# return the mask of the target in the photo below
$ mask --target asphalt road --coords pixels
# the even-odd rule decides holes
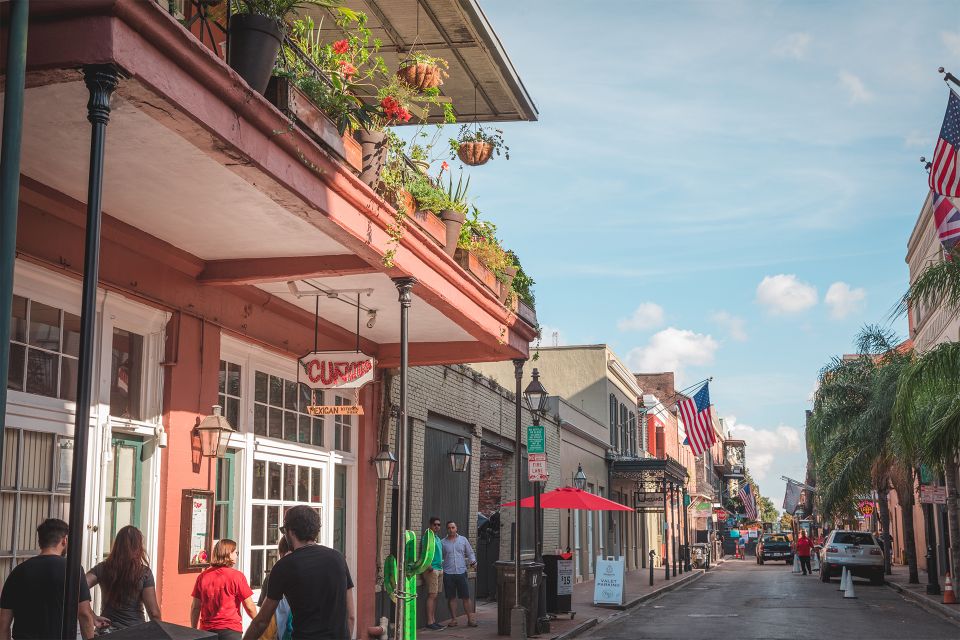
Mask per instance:
[[[727,638],[748,639],[803,638],[823,640],[860,638],[925,640],[960,638],[960,628],[906,600],[887,586],[872,586],[865,580],[855,580],[856,600],[845,600],[838,589],[839,579],[834,579],[828,584],[821,583],[817,575],[805,576],[791,573],[791,568],[782,563],[757,565],[753,557],[747,559],[728,561],[691,584],[647,602],[596,628],[585,637],[596,640],[679,639],[685,640]]]

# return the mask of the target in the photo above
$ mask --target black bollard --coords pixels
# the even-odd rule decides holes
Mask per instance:
[[[653,587],[654,581],[654,563],[655,551],[650,549],[649,554],[649,585]]]

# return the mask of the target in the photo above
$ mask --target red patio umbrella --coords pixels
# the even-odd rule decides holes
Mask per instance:
[[[540,495],[540,508],[552,509],[603,510],[616,511],[634,511],[631,507],[620,504],[580,489],[569,487],[562,487]],[[534,500],[532,496],[522,499],[519,505],[524,508],[534,508]],[[516,502],[512,501],[501,505],[505,507],[515,506]]]

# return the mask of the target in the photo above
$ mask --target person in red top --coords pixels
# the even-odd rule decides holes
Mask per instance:
[[[198,576],[192,593],[191,624],[193,628],[216,632],[218,640],[241,640],[242,627],[240,608],[241,604],[251,618],[256,617],[257,609],[252,598],[253,592],[243,574],[232,567],[237,563],[237,542],[227,539],[221,539],[213,548],[211,565]]]
[[[802,572],[803,575],[813,574],[812,573],[810,556],[813,545],[808,537],[805,530],[801,529],[799,538],[796,544],[796,552],[801,564]]]

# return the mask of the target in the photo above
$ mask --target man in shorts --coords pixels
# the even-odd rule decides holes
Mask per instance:
[[[460,536],[457,532],[457,524],[450,520],[447,524],[447,536],[442,540],[443,552],[443,589],[446,595],[451,615],[451,619],[447,626],[453,627],[458,626],[456,610],[456,599],[460,598],[470,627],[478,627],[470,598],[467,576],[468,568],[476,567],[476,559],[475,554],[467,538]]]
[[[424,574],[424,581],[427,586],[428,592],[426,607],[427,622],[426,628],[432,630],[441,630],[447,627],[436,622],[436,606],[439,593],[441,589],[443,574],[443,564],[442,539],[440,535],[441,529],[441,519],[434,515],[429,522],[430,529],[437,538],[434,556],[430,567]]]

